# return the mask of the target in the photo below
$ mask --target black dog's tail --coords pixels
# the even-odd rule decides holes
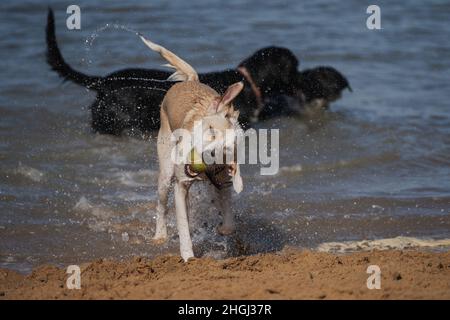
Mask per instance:
[[[78,84],[90,89],[96,89],[99,85],[103,77],[90,76],[79,72],[75,70],[67,64],[62,56],[57,44],[56,40],[55,31],[55,26],[53,10],[49,8],[47,20],[46,33],[47,51],[46,53],[47,61],[51,68],[55,71],[62,77],[66,80],[70,80]]]

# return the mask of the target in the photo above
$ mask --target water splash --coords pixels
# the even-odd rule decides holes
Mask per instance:
[[[111,93],[114,93],[119,92],[125,89],[144,89],[155,90],[163,92],[167,92],[167,90],[165,89],[160,88],[156,87],[148,86],[124,86],[118,89],[110,90]]]
[[[114,23],[112,24],[108,23],[103,26],[96,29],[85,41],[85,58],[82,59],[83,62],[87,62],[88,66],[92,64],[92,61],[89,57],[92,48],[94,44],[96,39],[105,31],[111,29],[116,30],[120,30],[132,33],[132,34],[137,36],[141,36],[140,32],[134,29],[127,26]],[[128,80],[137,81],[144,81],[158,82],[163,83],[169,80],[163,79],[159,79],[143,77],[108,77],[107,80],[110,81],[130,81]],[[113,90],[112,92],[120,91],[120,90],[133,88],[134,89],[140,88],[141,89],[157,90],[159,91],[166,92],[167,90],[160,88],[152,86],[140,85],[136,85],[132,86],[121,87],[120,89]]]
[[[110,29],[126,31],[138,36],[141,34],[138,31],[124,25],[114,24],[108,23],[103,26],[98,28],[93,32],[91,34],[85,41],[85,58],[87,59],[83,59],[83,61],[87,61],[88,65],[92,64],[92,60],[88,58],[92,47],[96,39],[105,31]]]

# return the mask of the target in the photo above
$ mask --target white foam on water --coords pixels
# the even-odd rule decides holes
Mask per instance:
[[[142,193],[136,192],[131,192],[127,191],[123,192],[118,192],[112,195],[108,195],[101,197],[106,201],[117,201],[118,199],[129,202],[146,202],[153,201],[157,200],[157,196],[156,192],[148,191],[144,190]]]
[[[82,196],[78,202],[77,202],[73,208],[74,210],[83,212],[87,212],[89,213],[96,218],[100,219],[101,220],[107,220],[114,216],[114,212],[106,207],[104,206],[100,206],[92,205],[85,196]]]
[[[372,240],[352,241],[332,242],[323,243],[316,247],[316,250],[320,252],[325,252],[342,253],[360,251],[369,251],[374,249],[381,250],[398,249],[400,250],[414,248],[450,248],[450,239],[430,239],[410,237],[406,237],[398,236],[400,237]]]
[[[146,169],[147,170],[131,171],[123,171],[117,172],[113,174],[113,178],[117,180],[121,184],[131,187],[148,187],[150,183],[150,180],[157,177],[157,171]]]
[[[92,209],[92,205],[89,202],[86,197],[82,196],[79,200],[75,205],[73,209],[83,211],[88,211]]]
[[[99,219],[104,220],[108,220],[115,216],[113,211],[111,210],[109,210],[103,207],[94,207],[91,212],[93,216],[94,216]]]
[[[108,146],[106,147],[99,147],[91,149],[90,152],[95,156],[100,156],[102,160],[103,159],[108,160],[109,163],[116,166],[127,165],[129,164],[125,154],[121,153],[121,151],[114,147],[110,147]]]
[[[282,173],[302,172],[305,169],[299,164],[295,165],[289,166],[284,166],[280,167],[279,172]]]
[[[15,173],[19,174],[35,182],[41,182],[45,180],[45,176],[43,172],[39,170],[19,163],[18,167],[15,171]]]

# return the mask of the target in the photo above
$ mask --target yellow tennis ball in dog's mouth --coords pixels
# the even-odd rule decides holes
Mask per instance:
[[[190,153],[190,166],[191,170],[197,173],[201,173],[205,171],[207,167],[205,163],[202,160],[201,156],[197,153],[195,149],[192,149]]]

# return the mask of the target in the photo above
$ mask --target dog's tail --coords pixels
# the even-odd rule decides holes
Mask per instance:
[[[90,76],[79,72],[75,70],[67,64],[62,56],[57,44],[56,40],[55,31],[55,26],[53,10],[49,7],[48,13],[46,30],[46,34],[47,50],[46,55],[47,61],[51,68],[55,71],[62,77],[66,80],[70,80],[78,84],[90,89],[95,89],[100,83],[103,77]]]
[[[193,67],[173,53],[165,48],[159,45],[154,43],[140,35],[140,37],[145,44],[152,50],[157,52],[165,59],[170,63],[165,65],[176,70],[167,80],[178,81],[200,81],[197,73]]]

